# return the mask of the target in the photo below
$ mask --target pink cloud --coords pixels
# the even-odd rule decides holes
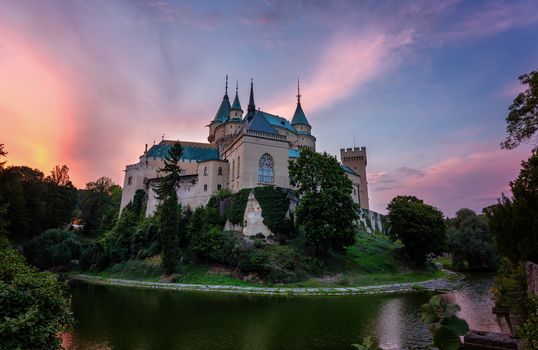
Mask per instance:
[[[369,34],[365,33],[340,33],[324,48],[321,56],[313,65],[308,75],[302,78],[302,87],[301,92],[310,112],[322,108],[326,108],[338,100],[349,96],[392,66],[398,59],[395,54],[397,50],[413,43],[413,31],[408,30],[395,35],[389,35],[379,31],[373,31]],[[289,115],[289,94],[279,96],[271,104],[270,110],[282,115]]]
[[[405,167],[397,169],[391,172],[380,172],[369,175],[371,205],[374,210],[385,212],[387,203],[394,197],[401,194],[414,195],[439,208],[447,215],[452,216],[459,208],[466,207],[479,211],[484,207],[495,203],[497,198],[503,193],[509,193],[509,182],[518,176],[521,161],[527,159],[530,153],[528,149],[521,148],[513,151],[497,150],[470,154],[466,156],[449,158],[435,163],[422,170]]]

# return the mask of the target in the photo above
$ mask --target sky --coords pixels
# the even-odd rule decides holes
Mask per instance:
[[[301,79],[301,103],[317,138],[317,149],[337,156],[341,147],[367,146],[370,208],[383,213],[389,201],[398,194],[417,195],[450,216],[464,206],[478,211],[494,203],[501,193],[509,193],[508,183],[517,176],[521,161],[529,157],[531,146],[525,145],[510,151],[500,149],[499,144],[506,137],[505,122],[508,107],[515,96],[525,89],[516,77],[538,68],[538,1],[387,1],[271,0],[251,1],[91,0],[0,0],[0,143],[6,144],[9,165],[29,165],[47,173],[57,164],[67,164],[76,187],[105,175],[122,185],[124,165],[135,163],[146,145],[164,138],[207,143],[208,124],[214,116],[223,97],[225,76],[229,74],[231,88],[238,80],[240,101],[247,105],[250,78],[254,78],[255,102],[262,110],[291,119],[296,103],[296,80]]]

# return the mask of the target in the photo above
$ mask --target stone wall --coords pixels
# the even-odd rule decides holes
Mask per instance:
[[[377,232],[387,233],[386,228],[383,222],[383,215],[380,214],[374,211],[368,209],[360,208],[358,210],[358,223],[359,227],[369,233]]]
[[[528,289],[529,294],[533,294],[538,296],[538,264],[535,264],[530,261],[526,263],[526,270]]]

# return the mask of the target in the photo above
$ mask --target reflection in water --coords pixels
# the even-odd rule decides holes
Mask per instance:
[[[278,297],[193,293],[99,286],[77,283],[72,283],[72,305],[77,323],[71,339],[66,342],[68,350],[93,349],[290,349],[351,349],[351,344],[360,342],[366,336],[375,335],[384,349],[428,349],[431,339],[430,333],[420,321],[420,307],[432,294],[423,293],[396,295],[333,297]],[[473,328],[487,329],[492,325],[487,321],[491,310],[485,300],[490,297],[480,291],[483,285],[491,282],[491,276],[477,290],[473,290],[474,282],[450,296],[463,307],[462,314]]]
[[[470,328],[474,330],[489,331],[501,333],[510,333],[510,329],[508,324],[504,318],[493,315],[491,311],[494,305],[491,290],[493,286],[493,275],[487,274],[477,274],[468,276],[463,287],[456,292],[444,296],[449,302],[458,304],[462,309],[458,314],[459,317],[467,320]]]

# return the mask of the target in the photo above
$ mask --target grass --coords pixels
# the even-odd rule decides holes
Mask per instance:
[[[438,263],[442,264],[443,268],[446,269],[452,269],[452,258],[450,257],[438,257],[433,260],[434,263]]]
[[[359,233],[356,244],[347,248],[345,254],[335,255],[329,264],[335,265],[327,270],[331,272],[325,276],[305,275],[305,280],[293,283],[275,285],[282,288],[291,287],[307,288],[324,287],[342,287],[378,285],[402,283],[414,283],[446,276],[444,271],[415,271],[408,268],[406,262],[399,258],[399,252],[402,246],[399,242],[393,242],[387,237],[380,233],[373,234]],[[239,286],[254,287],[266,287],[274,285],[255,281],[245,281],[239,278],[229,268],[206,265],[180,264],[179,273],[173,282],[189,284]],[[140,260],[132,260],[115,265],[101,272],[92,274],[100,277],[126,279],[142,281],[159,281],[162,271],[160,267],[160,256]],[[296,242],[283,246],[273,245],[266,248],[268,253],[276,259],[282,262],[297,249]],[[452,262],[437,260],[445,265]]]

